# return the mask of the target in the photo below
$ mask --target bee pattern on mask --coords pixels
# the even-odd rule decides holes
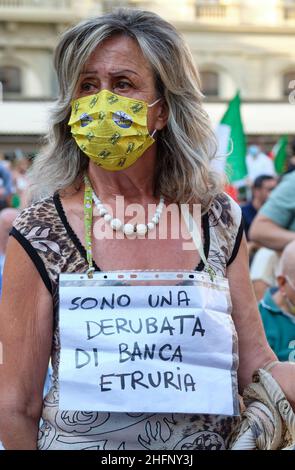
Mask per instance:
[[[87,150],[87,149],[86,145],[82,144],[81,147],[80,147],[83,152],[86,150]]]
[[[86,136],[89,141],[90,141],[94,138],[94,134],[91,130],[90,132],[88,132]]]
[[[74,111],[75,115],[76,115],[79,109],[80,105],[79,101],[78,103],[77,101],[74,105]]]
[[[94,107],[98,100],[98,97],[96,96],[94,96],[91,100],[89,104],[89,107],[92,108]]]
[[[135,103],[135,104],[131,106],[131,110],[135,113],[137,113],[143,109],[143,104],[139,103]]]
[[[110,96],[109,97],[108,95],[107,100],[109,104],[113,104],[117,102],[119,98],[113,95]]]
[[[125,163],[126,159],[126,157],[123,157],[119,160],[118,165],[119,167],[123,167]]]
[[[106,113],[102,111],[101,110],[98,114],[98,121],[101,122],[103,121],[106,115]]]
[[[118,132],[117,132],[113,134],[110,139],[110,141],[114,146],[117,143],[121,136]]]
[[[126,154],[127,154],[133,151],[133,150],[135,146],[136,145],[132,142],[130,142],[127,147]]]
[[[102,158],[103,159],[107,158],[111,153],[110,151],[104,150],[101,152],[100,152],[98,156]]]

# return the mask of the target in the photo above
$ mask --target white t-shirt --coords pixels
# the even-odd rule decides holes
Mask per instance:
[[[260,152],[257,156],[253,157],[252,155],[248,154],[246,158],[246,162],[248,173],[248,178],[252,184],[256,178],[261,175],[266,175],[275,176],[276,174],[273,162],[266,154]]]
[[[276,273],[279,261],[279,256],[276,251],[263,247],[258,250],[253,259],[251,266],[250,273],[250,277],[252,281],[263,281],[271,287],[274,287],[276,284]]]

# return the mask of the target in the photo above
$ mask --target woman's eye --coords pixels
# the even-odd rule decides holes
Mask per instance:
[[[95,88],[95,85],[88,82],[84,82],[86,83],[81,84],[81,90],[85,91],[89,91],[93,89],[94,86]]]
[[[120,81],[115,84],[115,88],[117,88],[121,90],[127,89],[132,86],[131,85],[129,82],[124,81]]]

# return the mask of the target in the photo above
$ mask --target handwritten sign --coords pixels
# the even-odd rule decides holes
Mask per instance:
[[[68,285],[60,285],[60,323],[61,353],[59,374],[60,390],[60,409],[85,411],[202,413],[232,415],[236,413],[235,399],[236,373],[233,362],[233,325],[225,293],[204,286],[110,286]]]

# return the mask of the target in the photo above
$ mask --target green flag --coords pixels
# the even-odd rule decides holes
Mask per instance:
[[[221,145],[219,146],[227,149],[225,153],[232,152],[227,157],[225,170],[227,174],[228,178],[231,183],[243,180],[247,174],[246,157],[246,143],[240,109],[241,103],[239,91],[234,98],[230,102],[227,110],[221,120],[218,131],[218,138],[224,136],[220,139],[226,142],[227,146]]]
[[[286,171],[287,155],[288,138],[285,134],[285,136],[282,136],[272,149],[271,155],[274,160],[274,164],[277,174],[282,174]]]

